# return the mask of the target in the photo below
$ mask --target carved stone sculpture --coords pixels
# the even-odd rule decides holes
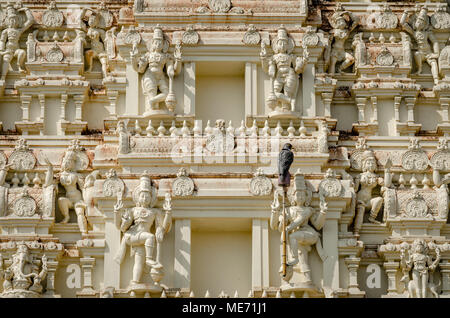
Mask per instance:
[[[186,168],[182,167],[177,174],[177,178],[174,181],[172,187],[172,191],[174,195],[179,196],[188,196],[193,194],[194,190],[194,184],[193,180],[189,177]]]
[[[29,8],[24,8],[16,9],[10,2],[6,8],[6,15],[5,19],[7,28],[2,31],[0,37],[0,54],[2,61],[1,76],[1,80],[5,80],[10,67],[10,63],[13,58],[17,58],[17,64],[19,72],[25,72],[24,64],[27,52],[19,47],[19,41],[21,36],[34,22],[34,18]],[[20,12],[24,12],[26,16],[26,20],[22,25],[20,16]]]
[[[116,134],[117,133],[119,137],[119,143],[118,150],[119,154],[126,154],[130,152],[130,135],[123,120],[119,120],[117,124]]]
[[[173,89],[173,84],[174,76],[180,73],[182,64],[181,47],[180,43],[176,44],[173,55],[167,53],[169,45],[169,41],[165,38],[162,30],[159,26],[154,29],[153,37],[151,41],[150,51],[138,59],[136,54],[138,54],[136,45],[134,45],[130,54],[133,67],[138,73],[143,73],[142,82],[142,86],[145,99],[145,109],[144,116],[167,114],[167,112],[161,110],[160,103],[164,101],[170,114],[175,110],[176,102],[176,98]]]
[[[363,66],[367,64],[367,51],[365,43],[363,39],[363,32],[355,34],[352,44],[353,50],[354,48],[355,67],[358,67]]]
[[[331,16],[330,23],[333,28],[330,32],[329,45],[327,50],[325,53],[325,72],[327,69],[330,74],[334,74],[336,70],[336,63],[342,62],[338,70],[339,73],[351,66],[355,61],[353,55],[345,51],[345,43],[351,33],[359,24],[359,19],[350,12],[343,10],[342,5],[338,3],[334,14]]]
[[[417,67],[417,74],[421,74],[423,62],[426,61],[430,66],[435,85],[437,85],[439,80],[438,66],[439,50],[439,44],[433,33],[429,28],[429,18],[427,14],[427,9],[424,5],[416,16],[410,18],[410,23],[407,22],[408,13],[406,10],[402,16],[400,22],[402,29],[409,33],[416,41],[418,48],[414,55],[414,59]]]
[[[29,147],[27,142],[25,138],[20,138],[17,142],[17,144],[13,152],[8,159],[8,163],[14,165],[14,169],[20,171],[29,170],[34,168],[36,164],[36,159],[32,151]]]
[[[58,207],[64,218],[60,223],[68,223],[70,217],[69,212],[70,209],[74,209],[77,216],[77,222],[82,234],[86,234],[88,230],[88,226],[86,216],[87,205],[84,199],[86,189],[93,186],[92,178],[95,180],[98,171],[93,172],[84,180],[78,172],[87,168],[89,160],[85,152],[84,148],[80,146],[79,142],[76,138],[69,147],[61,163],[61,171],[59,175],[59,183],[65,188],[65,195],[58,197]],[[47,160],[47,164],[51,166],[51,163]]]
[[[263,168],[258,168],[250,182],[250,191],[253,195],[257,196],[261,196],[270,195],[272,191],[273,186],[272,182],[264,173],[262,169]]]
[[[0,254],[0,270],[4,280],[3,283],[3,291],[0,295],[3,298],[22,298],[39,297],[43,290],[42,281],[46,278],[47,272],[47,258],[44,254],[42,257],[42,263],[40,267],[34,257],[30,253],[28,247],[23,243],[18,244],[16,253],[12,255],[12,260],[11,265],[4,269],[4,262],[2,257]]]
[[[401,251],[401,266],[403,273],[402,282],[404,282],[407,289],[409,298],[427,298],[428,294],[427,294],[429,290],[435,298],[439,298],[437,291],[438,284],[434,284],[432,275],[439,264],[440,260],[440,250],[437,246],[435,249],[436,257],[434,261],[432,259],[426,242],[422,239],[416,239],[412,244],[411,248],[407,249],[408,244],[403,245]],[[410,277],[409,272],[412,272],[412,280]]]
[[[51,1],[46,11],[43,13],[42,20],[43,25],[44,25],[49,28],[57,28],[62,26],[64,21],[64,17],[63,13],[59,10],[58,9],[56,5],[56,1]]]
[[[172,221],[171,210],[171,199],[170,194],[166,194],[165,202],[163,206],[165,213],[154,207],[157,200],[156,189],[152,186],[150,177],[144,174],[140,179],[140,183],[133,192],[133,197],[136,207],[123,211],[123,203],[120,197],[114,208],[118,228],[124,233],[116,260],[118,263],[122,263],[124,259],[127,245],[131,247],[131,256],[134,256],[134,262],[132,280],[129,287],[132,289],[140,283],[145,266],[150,267],[150,274],[156,285],[163,278],[163,266],[161,263],[161,244],[164,238],[164,234],[170,230]],[[155,231],[153,233],[152,230],[154,224]]]
[[[99,10],[93,10],[84,8],[80,17],[83,18],[88,10],[92,12],[88,20],[87,36],[91,44],[91,48],[85,52],[86,63],[88,72],[92,71],[94,57],[100,61],[102,68],[103,77],[107,79],[109,70],[108,55],[108,51],[113,51],[112,54],[114,58],[114,43],[111,43],[113,40],[115,28],[107,31],[111,26],[113,21],[113,15],[108,11],[104,2],[101,2]]]
[[[377,176],[375,172],[377,168],[377,162],[372,150],[367,149],[362,153],[361,153],[358,159],[362,172],[359,176],[355,178],[355,188],[357,191],[357,195],[356,214],[354,226],[354,234],[358,236],[362,225],[364,215],[366,210],[370,210],[369,222],[379,224],[380,222],[376,220],[376,218],[382,206],[383,198],[379,196],[374,197],[372,193],[375,187],[379,185],[383,185],[383,178]]]
[[[269,95],[266,100],[266,103],[273,112],[268,116],[279,114],[294,112],[295,108],[297,92],[299,84],[298,74],[302,73],[308,61],[309,53],[305,48],[304,57],[299,57],[292,54],[295,45],[293,39],[289,37],[285,28],[281,27],[277,33],[277,37],[272,42],[273,55],[269,55],[266,48],[267,42],[263,41],[261,44],[261,51],[260,53],[262,68],[270,77],[271,83]]]
[[[303,175],[296,174],[294,180],[294,185],[289,194],[291,206],[286,209],[285,213],[280,213],[280,207],[279,197],[280,193],[277,190],[274,195],[274,200],[271,206],[272,210],[270,221],[270,225],[273,230],[283,231],[283,222],[286,222],[286,235],[289,248],[291,261],[287,262],[287,274],[283,279],[287,284],[291,280],[293,272],[293,267],[299,263],[300,271],[303,275],[303,279],[302,286],[308,287],[313,287],[311,272],[308,257],[311,246],[315,245],[318,252],[322,259],[324,258],[324,253],[318,232],[324,225],[328,208],[327,203],[321,199],[320,207],[320,211],[316,211],[310,205],[312,196],[312,192],[307,186]]]

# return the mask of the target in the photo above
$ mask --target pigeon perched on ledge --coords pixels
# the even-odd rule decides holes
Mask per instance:
[[[278,185],[284,187],[289,187],[290,183],[290,178],[291,176],[289,172],[289,169],[294,159],[294,155],[292,151],[291,152],[292,146],[290,143],[286,143],[283,147],[279,154],[278,163],[279,176],[278,181]]]

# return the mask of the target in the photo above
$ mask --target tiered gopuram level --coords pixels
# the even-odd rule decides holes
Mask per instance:
[[[0,2],[0,297],[418,297],[450,297],[450,227],[448,223],[450,170],[450,39],[450,12],[446,2],[437,0],[408,2],[297,0],[111,0],[105,2],[86,0]],[[278,153],[289,142],[294,154],[290,185],[285,194],[278,184]]]

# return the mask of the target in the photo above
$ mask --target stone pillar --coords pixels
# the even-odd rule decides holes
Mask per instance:
[[[195,115],[195,104],[196,82],[196,65],[194,61],[189,63],[183,63],[184,71],[184,115]]]
[[[412,98],[405,98],[406,105],[407,107],[408,117],[407,122],[413,124],[414,122],[414,108],[416,100],[416,98],[414,97]]]
[[[61,107],[60,116],[61,120],[65,120],[66,118],[66,108],[68,97],[68,95],[66,94],[62,94],[61,97]]]
[[[332,212],[328,211],[327,214],[327,219],[325,222],[323,229],[323,247],[325,252],[328,256],[323,263],[323,283],[324,287],[330,291],[335,291],[339,289],[339,266],[338,243],[338,226],[339,212]]]
[[[45,119],[45,94],[39,94],[38,97],[40,105],[40,121],[42,121],[42,123]]]
[[[139,115],[139,108],[140,102],[139,93],[139,89],[141,82],[139,77],[139,73],[135,71],[129,60],[128,59],[126,66],[126,76],[127,80],[126,93],[126,99],[125,103],[126,107],[125,111],[125,115]]]
[[[191,257],[191,220],[187,219],[175,219],[175,246],[174,269],[174,288],[186,288],[190,289]]]
[[[75,116],[75,121],[78,122],[82,121],[82,106],[84,102],[84,96],[82,95],[74,95],[75,107],[76,107]]]
[[[365,107],[367,98],[365,97],[355,98],[358,110],[358,122],[361,124],[365,123]]]
[[[28,121],[30,120],[30,106],[32,98],[32,95],[21,95],[20,100],[21,98],[22,108],[22,120],[27,122]]]
[[[387,274],[388,278],[388,289],[387,287],[388,294],[386,295],[390,295],[397,294],[397,291],[396,276],[399,266],[399,262],[391,261],[389,261],[384,263],[385,270]]]
[[[50,296],[56,295],[55,294],[55,275],[58,264],[58,262],[54,259],[49,259],[47,262],[47,268],[48,270],[47,275],[47,279],[46,290],[45,295]]]
[[[256,63],[247,62],[245,65],[245,116],[253,115],[257,115],[257,67]]]
[[[442,274],[442,294],[447,296],[450,295],[450,260],[444,260],[446,261],[442,261],[439,265],[441,274]]]
[[[302,116],[312,117],[316,117],[316,96],[314,84],[315,84],[315,64],[309,62],[305,67],[302,76],[303,78],[302,83],[303,89],[302,93],[303,99],[303,109],[301,113]]]
[[[258,288],[269,287],[269,250],[268,227],[268,220],[258,219],[253,219],[252,224],[252,289]]]
[[[95,265],[95,258],[91,257],[82,257],[84,258],[80,258],[80,262],[83,272],[83,287],[82,292],[94,292],[93,284],[92,279],[92,272]]]
[[[345,262],[347,266],[349,275],[348,288],[348,289],[350,293],[355,292],[360,292],[360,291],[357,279],[357,273],[359,266],[360,262],[360,258],[352,256],[350,257],[345,258]]]
[[[395,96],[394,99],[394,111],[396,124],[400,122],[400,118],[399,111],[401,103],[402,97],[400,96]],[[396,134],[399,135],[399,133]]]
[[[378,123],[378,112],[377,101],[377,97],[372,95],[371,100],[373,112],[373,118],[372,123]]]
[[[120,273],[121,266],[113,259],[117,254],[120,244],[121,235],[120,231],[116,226],[114,222],[114,211],[104,211],[105,219],[105,244],[104,267],[104,286],[110,287],[114,287],[116,289],[120,289],[120,281],[121,271]]]
[[[107,90],[107,96],[110,103],[110,105],[112,109],[112,114],[111,112],[110,116],[115,117],[117,117],[117,100],[119,95],[119,91],[115,90]]]
[[[333,96],[333,93],[323,93],[321,94],[324,106],[324,116],[327,117],[331,117],[331,104]]]
[[[449,110],[450,98],[440,98],[441,109],[442,119],[442,123],[449,123]]]

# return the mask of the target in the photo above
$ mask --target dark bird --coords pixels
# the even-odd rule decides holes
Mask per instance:
[[[279,176],[278,180],[278,184],[279,186],[288,187],[290,184],[290,176],[289,169],[294,159],[294,155],[292,151],[291,152],[292,146],[290,143],[286,143],[283,147],[279,154],[278,163]]]

